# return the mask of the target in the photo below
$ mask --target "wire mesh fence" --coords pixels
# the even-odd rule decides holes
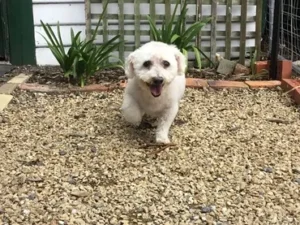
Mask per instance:
[[[293,61],[293,69],[296,74],[300,75],[300,0],[283,0],[282,3],[281,15],[274,15],[273,11],[274,9],[274,0],[265,0],[265,8],[266,12],[264,17],[266,22],[263,26],[264,31],[263,34],[263,40],[262,51],[266,52],[269,55],[271,51],[272,36],[273,24],[273,20],[274,16],[280,16],[280,32],[279,53],[279,58],[282,58]]]

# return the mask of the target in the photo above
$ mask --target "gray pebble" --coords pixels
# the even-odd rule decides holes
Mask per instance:
[[[211,206],[205,206],[200,208],[201,213],[211,213],[213,211],[213,207]]]
[[[59,150],[59,155],[62,156],[66,155],[67,154],[66,151],[62,150]]]
[[[300,185],[300,178],[296,178],[294,181]]]
[[[30,193],[28,196],[29,201],[30,200],[34,200],[36,198],[36,194],[34,193]]]
[[[264,170],[263,171],[267,173],[273,173],[273,169],[270,167],[266,167],[262,169]]]

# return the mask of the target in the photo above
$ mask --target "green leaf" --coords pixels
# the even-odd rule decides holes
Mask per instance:
[[[199,50],[195,47],[193,47],[193,48],[195,55],[196,60],[198,68],[199,68],[200,71],[202,67],[201,59],[201,56]]]
[[[174,43],[179,37],[180,39],[180,36],[176,34],[174,34],[171,39],[171,43]]]
[[[150,17],[150,16],[147,15],[147,17],[149,22],[150,28],[150,32],[153,36],[154,41],[159,41],[161,40],[159,36],[160,36],[159,33],[159,32],[156,27],[156,26]]]

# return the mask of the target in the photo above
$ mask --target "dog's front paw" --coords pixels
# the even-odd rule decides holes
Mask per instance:
[[[170,142],[169,138],[167,136],[163,135],[157,135],[156,138],[156,143],[165,144],[169,144]]]

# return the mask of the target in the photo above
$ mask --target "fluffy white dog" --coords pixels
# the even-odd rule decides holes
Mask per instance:
[[[128,78],[128,83],[125,89],[123,103],[121,109],[122,114],[126,121],[136,126],[139,126],[145,114],[151,117],[157,118],[156,142],[165,144],[170,143],[169,136],[169,130],[179,110],[179,103],[184,94],[185,88],[186,57],[180,52],[176,46],[170,45],[160,42],[151,41],[130,54],[126,60],[125,65],[125,73]]]

